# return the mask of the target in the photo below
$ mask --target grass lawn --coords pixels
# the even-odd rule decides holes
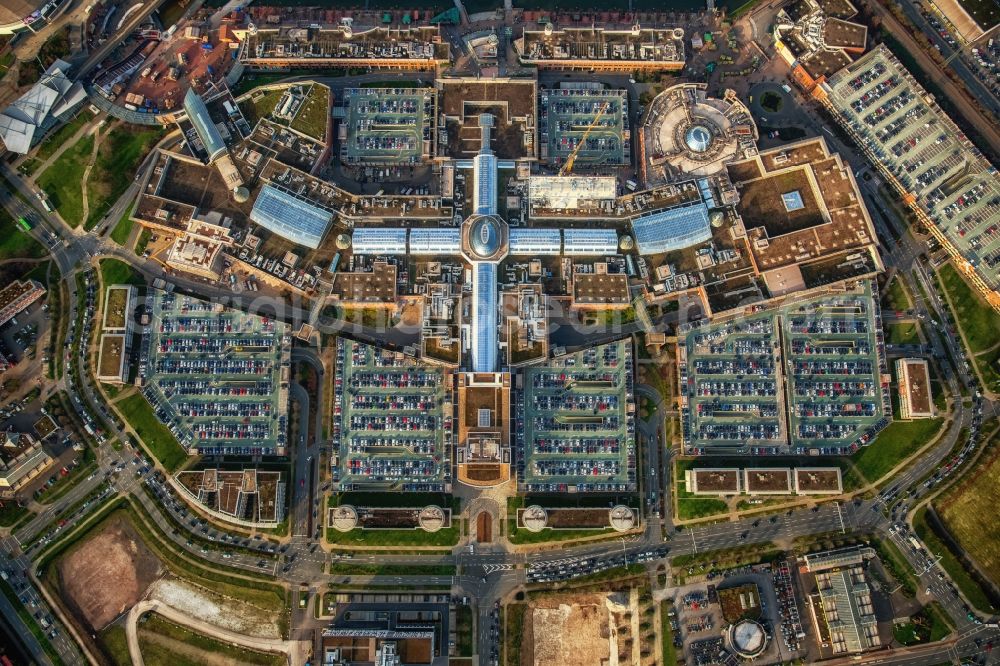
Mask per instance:
[[[939,268],[938,276],[954,308],[955,318],[964,334],[972,354],[976,354],[992,348],[1000,341],[1000,314],[996,313],[982,298],[979,293],[969,286],[950,262]]]
[[[690,520],[728,513],[728,506],[726,502],[718,498],[694,495],[686,489],[685,471],[696,466],[694,461],[688,460],[676,460],[674,467],[674,483],[677,495],[677,518],[684,520]]]
[[[290,125],[291,128],[322,142],[325,138],[329,115],[330,89],[320,84],[314,84],[311,89],[296,116]]]
[[[991,614],[997,612],[988,596],[968,571],[966,567],[950,548],[945,544],[931,527],[928,521],[926,508],[922,508],[915,514],[913,523],[916,534],[932,554],[940,557],[939,563],[961,592],[975,608],[984,613]],[[979,540],[977,535],[975,542]],[[971,547],[976,543],[970,543]]]
[[[161,663],[167,666],[190,663],[196,665],[207,663],[209,659],[225,659],[241,664],[268,666],[279,666],[286,663],[286,658],[280,654],[255,651],[223,642],[173,623],[159,615],[153,613],[140,625],[139,634],[141,647],[144,643],[166,650],[166,661],[159,661],[159,649],[153,652],[157,655],[152,662],[146,654],[146,649],[141,649],[146,663]],[[170,649],[172,643],[184,645],[184,654],[178,655]]]
[[[137,256],[141,256],[144,254],[152,236],[152,232],[147,228],[143,228],[139,235],[135,245],[134,251]]]
[[[134,205],[126,211],[115,226],[110,236],[113,241],[119,245],[124,246],[128,239],[132,231],[135,222],[131,218],[136,206]]]
[[[67,223],[74,228],[83,223],[83,201],[81,177],[90,159],[94,144],[93,134],[88,134],[67,150],[43,172],[36,182],[47,194],[53,206]]]
[[[59,148],[68,141],[90,121],[94,119],[93,114],[80,112],[73,119],[59,127],[58,129],[47,136],[39,145],[35,153],[34,157],[41,162],[46,160],[56,153]]]
[[[504,620],[503,626],[502,657],[502,665],[507,666],[519,666],[521,662],[521,647],[524,634],[524,618],[528,608],[527,604],[520,603],[506,605],[503,610]]]
[[[97,157],[86,184],[88,193],[89,211],[86,226],[88,230],[95,226],[127,189],[132,182],[139,164],[164,134],[163,129],[122,124],[117,126],[104,136],[98,149]]]
[[[860,473],[870,482],[877,481],[899,463],[910,456],[933,439],[945,420],[941,417],[932,419],[923,419],[911,421],[894,421],[878,434],[874,442],[863,448],[851,458]],[[896,407],[897,395],[894,391],[892,395],[894,415],[898,418],[898,411]]]
[[[471,657],[473,653],[473,617],[472,608],[467,605],[461,605],[456,607],[456,639],[458,651],[458,656],[465,657]]]
[[[896,275],[884,290],[883,301],[886,308],[891,310],[902,311],[908,310],[913,306],[901,279]]]
[[[918,345],[922,343],[919,334],[919,325],[916,323],[888,323],[886,326],[886,340],[888,344],[897,345]]]
[[[327,541],[333,545],[350,546],[453,546],[458,543],[459,535],[457,516],[453,521],[453,527],[445,528],[433,533],[427,533],[421,529],[405,530],[388,529],[370,530],[357,529],[344,533],[331,528],[327,528]]]
[[[178,468],[188,457],[186,452],[177,441],[167,427],[158,420],[149,404],[143,396],[137,393],[123,399],[115,404],[131,427],[135,430],[146,447],[155,458],[160,461],[167,471],[172,472]]]
[[[1000,390],[1000,375],[996,363],[1000,356],[1000,349],[995,348],[1000,344],[1000,315],[989,306],[976,290],[969,286],[951,263],[947,263],[940,268],[937,274],[939,283],[946,292],[951,303],[955,320],[964,335],[972,361],[976,366],[986,387],[995,391]]]
[[[404,564],[396,565],[384,564],[386,565],[357,563],[333,562],[330,566],[330,573],[336,575],[369,575],[374,576],[378,575],[389,576],[417,575],[438,576],[451,576],[456,574],[456,565],[412,565]]]
[[[281,98],[284,93],[284,89],[276,89],[274,90],[262,91],[239,103],[239,106],[244,116],[251,127],[255,126],[260,119],[269,117],[273,111],[275,106]],[[257,85],[261,85],[266,82],[261,82]]]
[[[918,581],[911,566],[892,540],[888,539],[883,540],[878,538],[872,540],[872,544],[878,553],[881,562],[886,571],[893,577],[900,586],[905,596],[913,598],[916,594]]]
[[[666,666],[674,666],[679,663],[677,656],[677,649],[673,641],[673,632],[671,626],[670,618],[668,614],[673,607],[672,603],[668,601],[660,601],[661,623],[661,641],[662,663]]]
[[[145,281],[142,275],[136,271],[128,264],[116,259],[105,259],[100,262],[101,279],[103,288],[102,293],[111,285],[121,284],[141,286],[145,285]]]
[[[114,624],[104,629],[97,637],[97,642],[100,647],[102,652],[108,657],[114,666],[131,666],[131,661],[128,649],[126,632],[124,626],[120,624]]]
[[[1000,525],[992,514],[982,508],[1000,505],[1000,455],[993,453],[990,459],[968,472],[958,483],[935,502],[935,508],[943,523],[954,538],[993,581],[1000,581]]]
[[[31,513],[27,508],[21,507],[12,501],[5,501],[0,508],[0,527],[9,527],[15,524]]]
[[[16,258],[41,258],[47,255],[45,248],[27,233],[21,231],[13,217],[9,215],[6,209],[0,208],[0,260],[4,260]]]

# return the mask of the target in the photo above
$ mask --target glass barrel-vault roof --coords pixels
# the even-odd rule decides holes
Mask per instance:
[[[559,255],[561,251],[561,234],[559,229],[549,228],[515,228],[509,230],[509,253],[513,255]]]
[[[218,129],[212,121],[204,101],[193,89],[189,88],[185,96],[183,107],[188,117],[205,148],[209,162],[213,161],[224,153],[226,149],[225,143]]]
[[[250,213],[250,219],[255,223],[293,242],[315,249],[319,246],[333,218],[333,213],[311,204],[305,200],[271,185],[264,185]]]
[[[354,230],[352,237],[352,249],[354,254],[381,255],[405,254],[407,250],[407,230],[402,228],[359,228]]]
[[[409,250],[411,254],[458,254],[461,249],[461,233],[459,229],[419,228],[409,230]]]
[[[636,243],[641,254],[646,255],[657,254],[684,248],[711,239],[711,231],[707,207],[702,202],[692,205],[657,211],[633,220],[632,225]]]
[[[564,237],[564,255],[596,255],[617,254],[617,232],[613,229],[565,229],[563,233]]]
[[[471,352],[473,372],[491,372],[495,370],[498,352],[497,323],[497,307],[498,299],[496,265],[478,261],[474,265],[472,291],[472,343]]]

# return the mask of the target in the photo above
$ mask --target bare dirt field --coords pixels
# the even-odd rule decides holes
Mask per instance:
[[[107,522],[101,530],[74,548],[60,559],[57,569],[60,589],[67,603],[91,629],[98,632],[119,615],[141,600],[147,589],[162,573],[158,559],[146,548],[141,539],[124,519],[117,517]]]
[[[201,620],[231,631],[257,637],[268,638],[281,638],[277,614],[245,602],[224,596],[182,580],[170,578],[164,578],[156,583],[150,593],[150,597]]]
[[[608,595],[596,594],[572,594],[548,596],[533,603],[525,616],[525,635],[522,645],[521,663],[539,666],[563,666],[570,664],[577,666],[613,666],[618,664],[617,628],[618,618],[626,609],[627,605],[610,602]]]

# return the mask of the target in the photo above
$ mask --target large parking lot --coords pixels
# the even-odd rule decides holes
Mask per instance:
[[[269,455],[280,454],[285,447],[287,420],[290,338],[283,323],[229,309],[186,296],[156,290],[151,295],[152,321],[144,341],[139,373],[147,378],[144,393],[159,418],[185,447],[195,447],[203,454],[238,454]]]
[[[340,451],[333,461],[333,480],[343,490],[446,491],[451,482],[451,466],[445,432],[451,432],[451,399],[445,369],[420,365],[413,359],[402,354],[339,338],[337,344],[334,408],[334,445]]]
[[[636,487],[635,470],[633,372],[632,349],[626,339],[562,357],[547,366],[528,368],[523,374],[523,387],[514,398],[517,412],[518,462],[519,492],[604,492],[633,491]]]
[[[689,453],[773,453],[817,449],[817,453],[847,453],[868,442],[887,422],[887,389],[880,381],[886,372],[880,318],[868,281],[854,293],[816,298],[791,303],[778,310],[693,329],[683,337],[679,380],[687,398],[687,409],[683,411],[684,437]]]
[[[543,148],[549,152],[544,158],[560,163],[564,162],[578,147],[581,141],[585,144],[578,150],[575,164],[582,166],[616,166],[625,164],[630,155],[627,104],[627,90],[564,89],[544,89],[540,92],[539,115],[539,133]]]
[[[434,96],[432,90],[377,88],[347,89],[344,94],[347,104],[345,117],[341,122],[346,123],[346,135],[341,131],[341,155],[344,162],[354,165],[385,165],[418,164],[424,154],[425,142],[431,143],[432,137],[432,122],[434,118]]]

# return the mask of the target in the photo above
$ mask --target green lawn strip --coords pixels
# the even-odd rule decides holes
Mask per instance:
[[[926,508],[922,508],[915,514],[913,522],[915,532],[933,556],[940,557],[939,564],[944,570],[969,602],[980,612],[991,614],[997,611],[987,595],[958,557],[937,534],[931,527],[928,521]]]
[[[114,624],[107,627],[97,635],[97,642],[101,650],[114,666],[131,666],[131,660],[128,648],[127,637],[125,627],[120,624]]]
[[[330,90],[321,84],[314,84],[310,90],[300,109],[291,123],[290,128],[298,131],[319,141],[324,141],[328,123]]]
[[[886,308],[897,311],[904,311],[912,308],[912,302],[903,284],[902,278],[897,275],[891,281],[888,286],[884,291],[883,299]]]
[[[329,544],[344,546],[452,546],[458,543],[459,537],[459,531],[456,520],[451,528],[445,528],[433,533],[428,533],[421,529],[406,530],[386,529],[371,530],[357,529],[347,532],[340,532],[332,528],[326,529],[326,537]]]
[[[524,633],[524,618],[528,608],[527,604],[520,603],[506,605],[503,610],[504,619],[503,662],[504,666],[521,666],[521,650]]]
[[[775,561],[783,556],[783,552],[770,541],[758,544],[682,555],[670,559],[670,565],[674,568],[692,568],[697,567],[708,570],[725,570],[743,566]]]
[[[88,134],[80,139],[77,143],[69,148],[38,177],[36,181],[40,188],[44,190],[53,206],[70,226],[75,228],[83,222],[83,198],[81,178],[89,161],[94,145],[94,135]]]
[[[32,259],[45,257],[47,253],[46,249],[29,234],[21,230],[16,221],[4,208],[0,207],[0,260],[6,260],[16,258],[27,258]],[[7,189],[2,184],[0,188]]]
[[[135,204],[125,212],[115,226],[110,236],[112,240],[120,246],[124,246],[128,239],[132,231],[134,224],[132,217],[137,204]]]
[[[222,642],[174,623],[155,613],[150,613],[140,627],[140,637],[146,632],[166,637],[211,654],[230,659],[235,663],[267,666],[271,665],[278,666],[286,664],[286,656],[275,653],[267,653],[232,645],[228,643]]]
[[[138,126],[124,124],[116,127],[104,136],[99,147],[94,165],[90,172],[86,185],[88,194],[89,212],[85,227],[88,231],[95,226],[125,192],[133,181],[136,170],[141,162],[153,147],[163,137],[164,131],[161,127]]]
[[[100,263],[100,268],[102,288],[102,296],[110,285],[122,284],[141,286],[145,285],[145,280],[141,273],[137,271],[128,264],[117,259],[103,259]]]
[[[142,636],[141,630],[138,640],[139,644],[139,650],[143,659],[144,666],[202,666],[201,662],[157,643],[149,639],[149,635]]]
[[[456,639],[458,655],[462,657],[472,657],[474,647],[473,634],[473,615],[471,606],[465,605],[460,605],[456,607]]]
[[[21,603],[15,591],[6,581],[0,580],[0,589],[11,604],[16,609],[17,615],[35,638],[54,665],[58,666],[64,663],[56,651],[51,644],[43,629],[28,610]]]
[[[974,355],[994,347],[1000,340],[1000,315],[989,306],[976,290],[970,287],[951,263],[946,263],[938,271],[938,278],[948,296],[954,311],[955,319],[964,334],[970,353]]]
[[[135,254],[138,256],[142,256],[145,252],[153,234],[150,229],[143,227],[138,236],[134,249]]]
[[[0,527],[10,527],[16,524],[28,516],[32,515],[32,512],[27,508],[19,506],[16,502],[8,500],[4,502],[0,509]]]
[[[678,664],[677,649],[674,643],[673,633],[671,625],[671,619],[669,615],[673,608],[673,604],[668,600],[660,601],[661,623],[660,631],[662,663],[666,666],[675,666]]]
[[[585,539],[596,541],[619,538],[621,535],[609,527],[569,529],[544,529],[538,533],[517,526],[517,513],[518,509],[535,504],[541,505],[547,508],[606,508],[609,502],[616,504],[626,504],[639,509],[634,497],[622,499],[616,495],[596,495],[571,496],[508,497],[507,502],[507,538],[514,545],[537,544]]]
[[[911,566],[894,542],[888,539],[873,538],[871,544],[877,552],[884,568],[896,580],[905,596],[913,598],[917,591],[918,580]]]
[[[10,527],[10,533],[13,534],[21,530],[35,518],[37,514],[29,510],[26,514]]]
[[[872,444],[861,449],[852,459],[859,472],[870,482],[874,482],[881,478],[898,464],[913,454],[932,440],[945,421],[942,417],[931,419],[923,419],[911,421],[894,421],[879,433]],[[898,398],[893,392],[893,401]]]
[[[886,324],[886,343],[893,345],[917,345],[921,344],[919,332],[919,324],[912,322],[895,322]]]
[[[134,394],[116,402],[115,405],[152,455],[162,464],[167,471],[174,472],[189,456],[167,427],[160,422],[143,395],[139,394]]]
[[[677,518],[683,520],[691,520],[724,514],[728,513],[728,504],[719,498],[698,496],[688,491],[686,481],[686,472],[697,466],[694,460],[676,460],[674,467],[674,485],[677,496]]]
[[[60,127],[54,132],[48,135],[39,145],[34,156],[37,159],[42,162],[48,159],[57,152],[60,147],[71,139],[85,125],[94,118],[92,114],[86,113],[78,113],[74,118]]]
[[[332,562],[330,566],[330,574],[339,575],[363,575],[382,576],[399,575],[455,576],[457,570],[455,565],[421,565],[399,564],[366,564],[360,563],[356,564],[340,562]]]

